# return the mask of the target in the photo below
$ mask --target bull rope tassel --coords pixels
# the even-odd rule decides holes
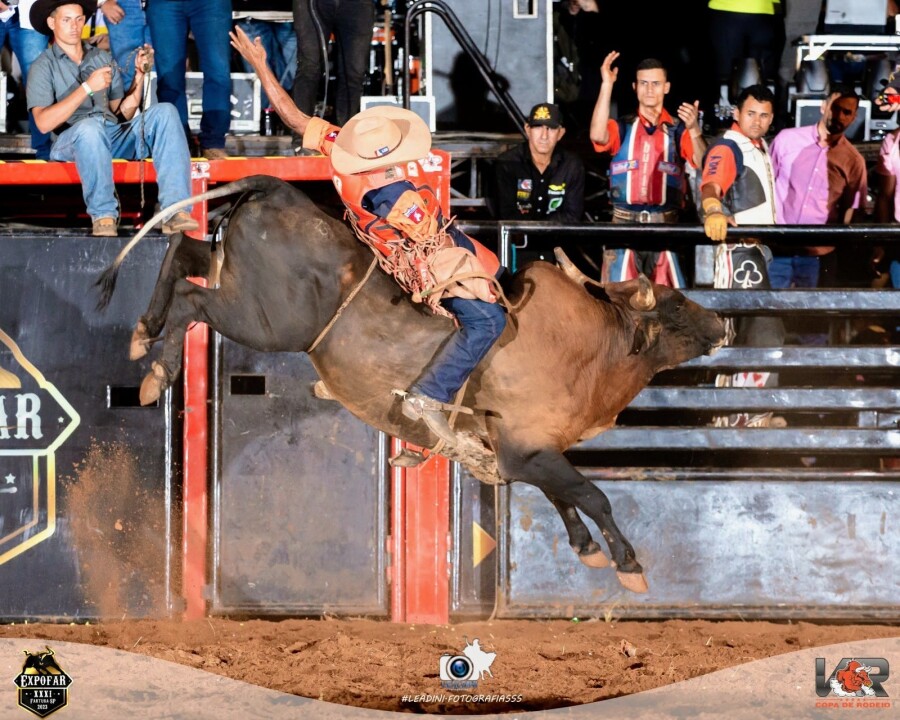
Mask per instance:
[[[376,256],[369,266],[364,276],[361,280],[353,289],[337,310],[334,315],[318,335],[306,352],[310,355],[325,337],[340,317],[342,313],[361,290],[373,272],[378,263]]]

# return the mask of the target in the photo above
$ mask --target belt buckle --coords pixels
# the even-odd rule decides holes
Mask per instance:
[[[638,222],[642,224],[646,224],[651,222],[651,215],[650,211],[643,210],[638,213]]]

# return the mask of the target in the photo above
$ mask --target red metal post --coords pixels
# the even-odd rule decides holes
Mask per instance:
[[[182,593],[185,601],[184,620],[203,618],[206,614],[205,588],[207,583],[208,514],[208,470],[207,463],[208,441],[207,408],[208,386],[208,325],[197,322],[186,334],[184,348],[184,395],[183,502]],[[205,280],[192,278],[198,285],[205,285]]]
[[[392,477],[392,525],[391,532],[392,564],[392,620],[399,622],[442,624],[449,622],[450,462],[442,456],[434,456],[416,469],[394,469]],[[440,158],[437,169],[427,174],[435,190],[445,216],[449,218],[450,182],[450,153],[433,149],[432,154]],[[395,440],[392,444],[392,455],[405,445]],[[409,449],[418,450],[416,446],[408,445]]]

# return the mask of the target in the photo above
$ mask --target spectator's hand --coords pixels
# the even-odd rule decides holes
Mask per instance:
[[[612,65],[619,58],[620,53],[616,51],[611,51],[606,57],[601,67],[601,73],[602,83],[613,83],[617,80],[618,72],[618,68],[613,68]]]
[[[252,41],[240,27],[235,27],[229,34],[231,40],[231,44],[246,61],[260,74],[260,69],[266,67],[266,52],[259,37],[257,37]]]
[[[900,109],[900,95],[895,92],[891,92],[892,88],[890,88],[885,90],[884,95],[885,104],[878,105],[879,110],[886,112],[894,112]]]
[[[117,0],[108,0],[99,8],[105,18],[107,23],[118,24],[125,16],[125,12],[118,3]]]
[[[677,110],[678,117],[684,122],[685,128],[689,131],[699,129],[699,99],[692,104],[688,103],[682,103]]]
[[[568,0],[568,10],[571,15],[577,15],[580,11],[589,12],[599,12],[597,0]]]
[[[726,238],[728,224],[735,225],[734,219],[726,216],[719,200],[715,198],[707,198],[703,200],[702,206],[704,211],[704,231],[708,238],[717,242],[723,242]]]
[[[149,44],[145,44],[137,51],[135,59],[135,67],[136,73],[141,74],[148,73],[153,64],[154,58],[154,50]]]
[[[86,81],[87,83],[94,92],[99,92],[109,87],[111,83],[112,68],[109,66],[104,66],[93,71]]]

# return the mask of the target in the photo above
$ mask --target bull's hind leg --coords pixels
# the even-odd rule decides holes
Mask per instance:
[[[593,540],[588,529],[581,519],[575,507],[545,492],[546,496],[558,511],[565,525],[570,545],[577,555],[580,561],[587,566],[595,568],[604,568],[609,566],[609,560],[598,543]]]
[[[157,401],[161,395],[175,380],[179,374],[182,365],[185,333],[192,322],[209,322],[210,318],[209,308],[217,296],[217,291],[203,288],[185,279],[179,279],[173,285],[172,298],[167,313],[166,323],[167,328],[161,357],[152,363],[151,372],[146,375],[141,386],[139,396],[142,405],[147,405]]]
[[[181,233],[176,233],[170,237],[168,248],[146,313],[139,319],[131,338],[129,357],[134,361],[146,355],[150,345],[165,325],[173,297],[174,288],[177,281],[190,276],[204,276],[208,273],[210,260],[210,244],[205,242],[183,237]]]
[[[553,450],[542,450],[535,452],[513,452],[506,450],[501,453],[500,463],[501,475],[511,481],[521,481],[535,486],[546,494],[578,509],[594,521],[606,540],[620,582],[625,588],[638,593],[647,592],[647,585],[641,565],[637,562],[633,548],[618,528],[612,516],[611,506],[606,495],[587,480],[572,466],[560,452]]]

